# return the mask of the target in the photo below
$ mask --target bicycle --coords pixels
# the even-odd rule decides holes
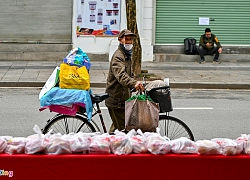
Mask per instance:
[[[151,89],[148,93],[151,98],[157,103],[159,103],[160,107],[159,121],[158,126],[160,129],[160,134],[166,136],[172,140],[182,137],[186,137],[194,141],[194,137],[192,132],[188,126],[181,120],[175,117],[169,115],[170,111],[172,111],[172,106],[171,102],[170,93],[170,86],[160,87]],[[52,129],[52,133],[56,133],[67,134],[71,132],[87,132],[85,133],[92,132],[100,132],[100,128],[94,120],[88,121],[85,109],[81,107],[79,111],[77,112],[76,116],[71,116],[62,114],[58,114],[53,117],[47,121],[47,123],[42,131],[44,134],[48,132]],[[100,103],[104,101],[104,100],[110,96],[106,93],[101,94],[92,94],[91,96],[93,107],[93,111],[92,118],[98,114],[102,127],[104,133],[107,133],[106,125],[105,125],[100,106]],[[170,99],[164,99],[169,97]]]

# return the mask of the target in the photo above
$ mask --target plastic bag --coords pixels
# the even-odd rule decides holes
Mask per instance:
[[[110,138],[108,134],[106,133],[105,133],[101,135],[97,135],[91,138],[91,143],[90,143],[88,151],[89,151],[89,154],[109,154],[111,153],[110,146]]]
[[[75,134],[75,133],[68,134],[66,137],[68,140],[70,144],[70,148],[73,154],[74,153],[79,153],[86,154],[88,153],[88,149],[91,142],[91,137],[94,135],[91,133],[87,133],[79,132]]]
[[[41,90],[39,94],[39,101],[44,94],[45,94],[59,82],[59,78],[60,68],[58,67],[56,67],[50,76]]]
[[[7,147],[5,149],[5,153],[10,154],[23,154],[25,150],[25,147],[27,140],[25,137],[14,137],[7,141]]]
[[[145,94],[141,94],[139,95],[135,95],[130,98],[127,100],[126,101],[128,102],[134,100],[139,100],[144,101],[148,100],[152,102],[154,102],[150,97]]]
[[[77,67],[85,66],[89,71],[91,66],[90,60],[86,53],[82,51],[83,50],[79,47],[77,48],[72,49],[69,53],[63,60],[64,63],[67,63],[74,66],[79,66]]]
[[[250,134],[246,135],[248,134],[241,134],[241,136],[236,139],[237,144],[243,144],[243,148],[244,146],[243,151],[242,153],[250,155]]]
[[[86,112],[88,117],[89,122],[90,121],[92,117],[92,110],[93,112],[92,102],[90,94],[90,91],[83,90],[67,89],[62,89],[58,87],[55,87],[53,88],[41,98],[40,102],[40,106],[41,106],[40,110],[43,110],[44,108],[48,108],[48,106],[50,106],[54,104],[57,105],[62,105],[77,104],[84,103],[85,105]]]
[[[63,89],[73,89],[88,90],[90,87],[90,79],[89,74],[85,66],[79,68],[76,66],[71,66],[67,64],[63,63],[60,66],[60,70],[59,79],[60,77],[59,87]]]
[[[171,145],[170,140],[166,137],[161,136],[160,134],[160,130],[158,127],[156,130],[156,133],[153,133],[145,132],[144,135],[146,138],[146,146],[148,151],[153,154],[166,154],[170,152],[171,150]]]
[[[164,81],[160,80],[155,80],[149,83],[145,86],[146,91],[149,91],[154,88],[167,86],[167,85]]]
[[[49,141],[47,137],[50,135],[48,134],[44,135],[41,130],[36,124],[33,129],[36,133],[36,134],[28,136],[27,139],[27,141],[25,147],[25,153],[28,154],[33,154],[43,152],[45,149],[46,145],[48,142]]]
[[[221,154],[226,155],[224,156],[235,155],[240,154],[243,150],[243,144],[238,143],[234,140],[226,138],[215,138],[211,140],[211,141],[215,142],[220,145],[221,149]]]
[[[7,146],[7,142],[5,138],[4,137],[0,137],[0,153],[3,153],[5,149]]]
[[[140,134],[136,134],[136,132],[133,128],[131,131],[131,135],[130,140],[133,151],[133,153],[141,154],[146,153],[147,153],[146,140],[145,136],[143,136],[143,134],[141,130],[139,129],[136,131]]]
[[[219,154],[221,153],[221,149],[220,145],[215,142],[214,142],[210,140],[200,140],[196,141],[196,144],[198,149],[198,153],[202,155],[210,155]]]
[[[185,137],[182,137],[171,141],[171,151],[174,153],[180,154],[183,153],[190,153],[194,154],[198,153],[197,149],[197,145],[194,143],[196,142],[194,142],[189,139]]]
[[[46,143],[45,153],[51,155],[51,154],[55,155],[64,154],[68,154],[72,153],[70,148],[70,144],[68,140],[67,140],[64,135],[63,137],[59,132],[58,134],[54,134],[49,137],[49,141],[50,142]]]
[[[159,112],[160,108],[158,103],[155,103],[147,99],[150,97],[145,95],[141,95],[136,97],[137,98],[133,100],[129,100],[125,102],[125,129],[128,131],[135,129],[135,130],[140,129],[144,132],[155,132],[157,127],[158,127],[159,117]]]
[[[110,145],[111,151],[112,153],[117,155],[128,154],[132,153],[132,147],[129,139],[131,135],[131,133],[126,134],[120,131],[116,130],[115,130],[114,134],[116,135],[110,135]]]

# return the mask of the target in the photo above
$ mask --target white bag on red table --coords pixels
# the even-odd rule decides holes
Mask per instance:
[[[158,103],[153,102],[151,98],[145,94],[138,95],[138,94],[132,97],[125,102],[125,129],[128,131],[135,129],[135,130],[140,129],[144,132],[155,132],[157,127],[158,127],[159,117],[159,112],[160,108]]]

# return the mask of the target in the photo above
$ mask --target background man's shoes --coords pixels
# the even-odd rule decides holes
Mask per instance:
[[[205,61],[206,60],[202,59],[198,62],[201,64],[205,63]]]
[[[218,60],[213,60],[213,63],[217,64],[221,64],[221,62],[217,59]]]

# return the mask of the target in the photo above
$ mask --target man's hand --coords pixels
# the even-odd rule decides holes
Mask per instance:
[[[211,43],[206,43],[207,48],[209,46],[211,46]]]
[[[222,48],[219,48],[218,51],[220,54],[222,52]]]
[[[138,90],[143,91],[144,89],[144,88],[143,84],[139,81],[137,81],[134,87],[137,91]]]

